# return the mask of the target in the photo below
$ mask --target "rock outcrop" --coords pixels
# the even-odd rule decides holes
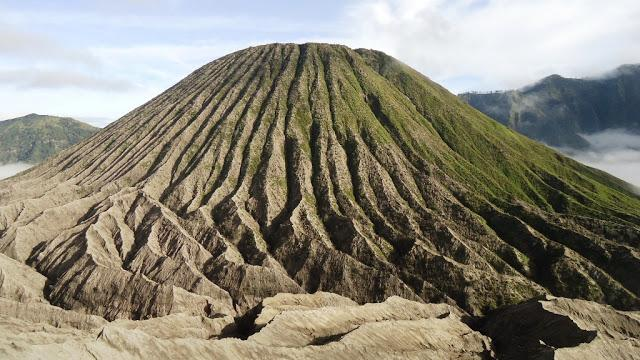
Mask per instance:
[[[394,296],[381,303],[358,305],[351,300],[334,294],[318,293],[313,294],[279,294],[262,302],[251,322],[252,334],[243,333],[238,324],[246,319],[226,317],[212,318],[181,313],[145,320],[118,320],[108,323],[94,316],[80,314],[40,303],[29,312],[9,310],[4,304],[12,301],[16,307],[21,305],[11,300],[1,300],[0,305],[0,357],[8,359],[43,358],[49,359],[88,358],[106,359],[111,358],[274,359],[494,359],[640,359],[640,313],[618,311],[609,306],[587,301],[548,297],[529,301],[498,310],[483,318],[472,321],[458,309],[448,304],[423,304]]]
[[[539,298],[498,310],[481,320],[481,331],[492,338],[497,352],[502,359],[640,359],[640,312],[620,312],[608,306],[582,300],[550,297]]]
[[[273,298],[267,298],[261,306],[263,310],[259,315],[261,330],[244,341],[236,337],[233,317],[209,318],[184,314],[175,314],[147,320],[117,320],[107,324],[98,324],[80,329],[63,322],[52,325],[46,312],[65,311],[49,305],[38,312],[39,319],[20,313],[0,314],[0,357],[8,359],[43,358],[51,359],[86,358],[106,359],[111,358],[273,359],[355,359],[374,358],[397,359],[483,359],[493,356],[490,340],[461,322],[453,306],[442,304],[424,304],[393,297],[382,303],[359,306],[351,300],[333,294],[320,293],[311,295],[280,294]],[[261,323],[268,318],[272,319],[265,323]]]

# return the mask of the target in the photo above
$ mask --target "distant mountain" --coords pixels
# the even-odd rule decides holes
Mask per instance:
[[[66,148],[77,143],[98,131],[100,129],[71,118],[32,114],[25,116],[4,121],[0,121],[0,164],[4,164],[20,162],[31,163],[38,163]]]
[[[557,147],[587,148],[590,144],[579,134],[587,134],[612,129],[625,129],[635,132],[640,132],[640,64],[622,66],[602,77],[579,79],[567,78],[557,75],[551,75],[532,85],[516,90],[487,93],[464,93],[459,96],[474,107],[489,116],[527,136]]]

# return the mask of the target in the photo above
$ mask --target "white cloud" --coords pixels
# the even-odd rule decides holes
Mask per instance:
[[[568,155],[585,164],[605,171],[636,186],[640,187],[640,135],[631,133],[627,131],[618,129],[613,129],[597,133],[581,135],[590,143],[591,147],[588,151],[579,151],[571,149],[559,149]]]
[[[334,28],[331,24],[313,21],[311,17],[303,19],[284,19],[273,14],[264,14],[258,17],[240,12],[233,14],[173,14],[168,11],[161,14],[149,12],[128,13],[119,11],[116,13],[87,11],[87,12],[68,10],[62,11],[42,11],[25,13],[13,11],[6,12],[4,16],[10,23],[24,25],[34,21],[53,26],[63,26],[72,22],[76,26],[84,26],[116,29],[119,31],[137,29],[181,32],[182,31],[210,31],[239,32],[270,33],[298,33],[305,32],[311,29],[315,31],[331,32]]]
[[[613,0],[606,3],[594,0],[389,0],[360,1],[351,7],[346,18],[350,34],[348,41],[351,45],[375,48],[388,52],[455,91],[472,90],[487,90],[518,87],[553,73],[558,73],[568,76],[582,76],[601,72],[624,63],[640,62],[640,3],[636,0]]]
[[[87,90],[110,91],[126,91],[136,87],[128,81],[123,80],[97,77],[93,75],[73,71],[63,70],[20,69],[12,69],[10,70],[0,70],[0,85],[5,86],[14,86],[20,90],[32,88],[52,89],[67,88],[75,88]]]
[[[13,164],[0,165],[0,179],[2,179],[10,177],[14,175],[31,167],[32,165],[24,163],[11,163]]]
[[[30,60],[55,61],[61,61],[67,63],[78,63],[92,67],[98,66],[98,60],[85,50],[72,48],[55,41],[44,35],[21,30],[5,23],[0,23],[0,55],[17,59],[22,60],[26,59]]]

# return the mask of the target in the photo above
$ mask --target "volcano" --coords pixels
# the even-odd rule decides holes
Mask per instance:
[[[326,44],[273,44],[240,50],[203,66],[160,95],[116,121],[92,137],[16,177],[0,182],[0,250],[4,259],[43,279],[44,298],[54,306],[107,319],[149,319],[181,312],[205,316],[216,314],[238,316],[278,293],[337,293],[359,303],[380,302],[394,295],[418,302],[445,302],[474,316],[545,294],[596,301],[624,310],[640,309],[640,199],[625,182],[570,159],[493,121],[410,67],[381,52]]]

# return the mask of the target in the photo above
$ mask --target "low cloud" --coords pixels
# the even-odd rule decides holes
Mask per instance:
[[[560,151],[585,164],[605,171],[636,186],[640,189],[640,134],[631,133],[625,130],[615,129],[587,135],[581,135],[590,143],[591,147],[588,151],[579,151],[572,149],[560,149]]]
[[[637,73],[640,68],[640,64],[624,64],[614,69],[607,71],[603,73],[590,76],[585,79],[602,80],[611,79],[626,75],[632,76]]]
[[[630,132],[624,129],[610,129],[602,132],[591,134],[584,134],[582,135],[591,145],[595,149],[602,152],[619,149],[627,149],[635,151],[640,151],[640,134]]]
[[[4,179],[12,176],[31,167],[32,165],[24,163],[11,163],[13,164],[0,165],[0,179]]]
[[[124,80],[103,78],[79,72],[63,70],[14,69],[16,70],[0,70],[0,85],[6,86],[11,85],[19,89],[46,89],[75,88],[87,90],[106,91],[125,91],[133,89],[136,85]]]

